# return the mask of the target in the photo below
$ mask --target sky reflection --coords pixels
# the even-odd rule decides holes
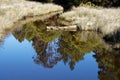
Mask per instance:
[[[38,65],[35,64],[32,58],[37,55],[32,45],[32,42],[30,41],[25,40],[22,42],[21,43],[15,39],[11,34],[10,36],[5,39],[4,43],[0,49],[0,80],[65,80],[98,80],[98,65],[94,57],[93,58],[94,53],[92,52],[90,53],[85,55],[83,60],[80,61],[76,63],[74,70],[71,71],[71,68],[70,70],[69,65],[65,65],[62,60],[57,63],[53,68],[46,68],[42,66]],[[53,42],[52,42],[48,44],[49,46],[50,47]],[[53,45],[53,49],[56,51],[55,47]],[[51,52],[46,49],[46,52]],[[58,39],[55,40],[57,44],[57,41]],[[59,47],[56,44],[57,48]],[[53,53],[52,51],[51,53]],[[68,62],[67,64],[69,64]]]

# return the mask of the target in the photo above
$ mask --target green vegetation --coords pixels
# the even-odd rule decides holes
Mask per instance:
[[[100,70],[98,73],[99,73],[99,79],[102,80],[119,80],[120,79],[119,74],[120,76],[120,64],[119,66],[120,62],[120,58],[119,60],[120,53],[119,55],[120,51],[116,51],[112,50],[114,51],[103,50],[99,52],[100,51],[98,51],[95,56],[95,57],[98,63]]]
[[[95,34],[97,35],[93,35],[96,33],[92,32],[63,32],[63,34],[61,34],[60,38],[59,47],[60,45],[59,51],[63,57],[63,60],[65,64],[68,63],[69,63],[71,70],[73,70],[75,66],[75,64],[79,61],[83,59],[83,57],[85,54],[90,52],[93,51],[99,47],[105,48],[103,43],[99,37],[98,36],[100,35]]]
[[[86,7],[97,8],[98,8],[98,6],[90,2],[85,3],[81,2],[83,3],[80,3],[80,6]]]
[[[94,32],[65,32],[61,35],[60,39],[61,38],[60,46],[63,47],[62,49],[64,53],[79,53],[77,54],[82,53],[88,53],[92,51],[96,48],[100,46],[104,48],[105,47],[104,44],[105,46],[104,42],[100,39],[101,38],[97,36],[100,36],[96,34],[96,36]]]
[[[29,41],[32,41],[32,44],[37,54],[37,55],[34,59],[35,63],[37,64],[41,64],[45,67],[50,68],[54,67],[55,64],[61,60],[63,60],[64,63],[69,65],[70,69],[73,70],[75,66],[75,65],[78,61],[83,60],[83,57],[85,54],[90,52],[93,51],[97,52],[98,50],[102,51],[103,50],[110,50],[110,48],[107,49],[107,46],[98,34],[94,32],[85,31],[81,32],[47,32],[46,29],[46,24],[41,21],[36,21],[34,22],[30,22],[26,24],[22,27],[18,28],[13,34],[16,38],[17,39],[21,42],[25,39]],[[57,44],[59,47],[56,51],[55,54],[50,52],[47,53],[46,50],[46,48],[49,48],[51,51],[54,44],[51,46],[47,45],[50,43],[54,41],[54,40],[59,37],[59,40]],[[56,53],[59,53],[59,55],[57,54]],[[104,59],[103,62],[105,61]],[[111,64],[110,66],[112,66]]]
[[[34,39],[36,37],[37,37],[41,38],[44,42],[48,42],[52,41],[60,35],[59,31],[58,33],[57,31],[55,35],[55,32],[48,32],[46,31],[46,27],[45,23],[44,23],[41,21],[37,21],[35,22],[30,22],[26,24],[22,27],[18,29],[18,30],[13,33],[14,35],[20,42],[24,40],[25,39],[29,40],[30,41]]]
[[[90,2],[96,5],[106,7],[116,7],[120,6],[120,1],[118,0],[80,0],[85,3],[88,2]]]
[[[77,6],[81,5],[86,4],[92,6],[96,6],[94,5],[98,6],[109,7],[119,7],[120,5],[120,1],[118,0],[31,0],[33,1],[46,2],[52,2],[59,5],[63,6],[65,10],[67,10],[71,8],[73,7],[71,6]],[[91,5],[91,4],[92,4],[93,5]]]

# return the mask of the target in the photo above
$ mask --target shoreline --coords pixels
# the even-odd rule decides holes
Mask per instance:
[[[4,32],[5,29],[9,29],[14,27],[13,26],[17,23],[21,23],[22,21],[22,24],[29,21],[42,20],[49,18],[55,15],[59,14],[63,12],[63,8],[60,6],[52,4],[44,4],[36,2],[30,1],[19,0],[17,3],[17,1],[12,3],[8,3],[5,1],[1,2],[0,9],[0,21],[1,27],[0,25],[1,30],[0,28],[0,33]],[[16,0],[13,0],[9,2],[15,1]]]
[[[17,1],[13,0],[9,1],[11,3],[7,3],[5,2],[9,0],[0,0],[0,4],[3,4],[1,5],[0,6],[0,25],[1,23],[0,30],[0,39],[4,39],[5,35],[7,34],[15,28],[16,28],[23,25],[28,22],[32,21],[41,20],[43,21],[52,17],[58,14],[60,14],[55,22],[57,21],[58,24],[61,24],[65,26],[69,26],[74,25],[78,26],[81,30],[82,31],[100,31],[105,37],[110,35],[111,36],[117,36],[113,34],[115,34],[118,32],[120,32],[120,8],[115,8],[117,9],[111,8],[98,8],[84,7],[80,6],[76,8],[74,8],[70,11],[66,12],[63,13],[63,8],[60,6],[52,4],[44,4],[37,2],[31,1],[19,0]],[[11,2],[13,1],[13,3]],[[51,18],[50,20],[52,20]],[[119,38],[119,35],[118,36]]]
[[[104,34],[106,35],[114,33],[118,31],[120,31],[120,8],[100,8],[102,7],[97,8],[85,7],[79,6],[81,7],[74,8],[70,11],[64,13],[60,15],[60,17],[59,21],[61,24],[66,26],[67,25],[76,25],[82,30],[88,31],[91,30],[95,31],[99,31]]]

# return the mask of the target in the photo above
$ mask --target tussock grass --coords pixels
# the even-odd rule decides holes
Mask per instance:
[[[20,2],[25,1],[27,0],[0,0],[0,4],[11,4]]]
[[[67,25],[71,25],[75,24],[81,27],[82,30],[100,30],[102,33],[107,34],[112,33],[119,29],[120,29],[120,8],[104,8],[98,7],[100,8],[84,7],[79,7],[77,8],[73,8],[72,11],[67,12],[62,14],[61,16],[60,14],[60,20],[59,20],[62,24]]]
[[[33,20],[37,20],[35,19],[31,19],[35,16],[40,17],[36,19],[42,20],[46,19],[52,16],[63,12],[63,8],[60,6],[59,6],[52,4],[44,4],[30,1],[20,0],[0,0],[0,33],[4,31],[6,29],[13,28],[13,26],[15,23],[19,23],[19,21],[24,20],[25,20],[29,17],[32,18],[27,21]],[[21,25],[19,24],[17,25],[15,26],[17,26]]]

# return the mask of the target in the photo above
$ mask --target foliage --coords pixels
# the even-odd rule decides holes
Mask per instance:
[[[100,47],[104,47],[102,42],[101,41],[98,37],[98,35],[92,35],[96,33],[86,32],[65,32],[60,36],[60,40],[59,44],[60,46],[59,51],[63,57],[63,60],[65,64],[68,63],[69,63],[71,70],[73,70],[76,62],[77,62],[83,59],[83,56],[86,54],[84,53],[88,53],[92,51],[97,49],[97,47],[102,46]]]
[[[58,62],[62,59],[60,54],[58,57],[58,55],[55,51],[55,53],[52,53],[52,50],[54,49],[50,49],[51,48],[55,45],[50,46],[52,47],[49,47],[48,46],[49,46],[48,43],[46,43],[39,38],[34,38],[33,43],[33,45],[37,53],[37,56],[33,58],[35,59],[34,60],[36,64],[40,64],[45,67],[48,68],[53,68],[56,63],[57,65],[57,61]],[[46,51],[47,47],[49,48],[49,50],[51,51],[46,52],[48,51]]]
[[[52,2],[59,5],[63,6],[65,10],[69,10],[72,6],[75,6],[84,5],[82,4],[87,5],[93,6],[91,7],[97,7],[95,5],[99,6],[108,7],[119,7],[120,5],[120,1],[118,0],[35,0],[33,1],[47,2]],[[93,5],[91,5],[91,4],[92,4]]]
[[[100,69],[98,73],[99,73],[99,76],[100,80],[119,80],[120,78],[119,79],[120,71],[120,65],[117,64],[120,64],[120,62],[119,58],[120,54],[119,55],[120,51],[116,51],[112,50],[114,51],[104,50],[100,52],[97,52],[95,56],[95,57],[98,63]]]
[[[58,32],[48,32],[46,31],[46,27],[45,23],[44,23],[41,21],[37,21],[33,22],[30,22],[26,24],[22,27],[18,28],[17,30],[13,32],[13,34],[16,38],[17,39],[21,42],[25,39],[29,40],[27,41],[32,41],[32,44],[37,54],[37,56],[38,57],[34,58],[35,63],[40,64],[41,64],[45,67],[51,68],[52,67],[55,65],[59,58],[58,57],[54,59],[56,60],[50,60],[50,59],[52,55],[51,56],[48,54],[46,54],[46,48],[48,43],[52,41],[60,35],[60,33]],[[47,62],[50,61],[49,63]]]
[[[65,42],[65,44],[63,43],[62,47],[63,46],[65,46],[69,48],[75,48],[80,51],[77,52],[81,53],[79,52],[83,53],[87,53],[94,50],[95,47],[97,47],[102,44],[100,38],[99,40],[98,35],[94,35],[93,37],[94,31],[93,33],[91,32],[74,32],[76,33],[72,32],[65,32],[64,35],[61,36],[62,41]],[[68,52],[67,50],[66,52]],[[65,45],[66,44],[68,45]],[[74,52],[74,49],[73,50]]]
[[[26,24],[22,27],[18,29],[18,30],[13,33],[14,35],[20,42],[24,40],[25,39],[29,40],[29,41],[34,39],[35,37],[39,37],[41,39],[45,42],[49,42],[54,40],[54,39],[60,35],[59,31],[58,33],[57,31],[55,35],[55,32],[48,32],[46,31],[46,27],[45,23],[44,23],[41,21],[37,21],[35,22],[30,22]]]
[[[120,6],[120,1],[118,0],[89,0],[96,5],[100,6],[109,7],[116,7]]]
[[[37,55],[34,59],[34,60],[36,64],[40,64],[44,66],[45,67],[50,68],[54,67],[55,64],[61,60],[63,60],[64,63],[69,65],[70,69],[73,70],[75,66],[75,65],[78,61],[83,60],[83,55],[84,57],[85,53],[89,53],[91,51],[96,51],[96,49],[101,51],[102,49],[98,48],[100,47],[104,47],[104,45],[103,43],[97,34],[93,32],[62,32],[61,34],[58,32],[46,32],[46,27],[45,23],[44,23],[40,21],[35,21],[37,22],[30,22],[24,25],[23,27],[19,28],[14,32],[13,33],[17,40],[18,39],[20,42],[26,39],[33,42],[32,43],[32,44],[37,54]],[[59,42],[57,44],[59,47],[56,51],[55,53],[51,53],[51,51],[50,51],[47,53],[46,54],[46,49],[47,47],[51,50],[53,50],[52,48],[54,44],[53,43],[51,47],[48,47],[49,46],[48,43],[50,43],[54,41],[58,36],[59,38]],[[109,68],[114,68],[114,66],[110,64],[112,60],[110,62],[107,58],[108,56],[105,55],[104,57],[106,57],[103,59],[102,59],[100,64],[104,63],[108,64],[107,66],[111,67]],[[59,56],[58,54],[59,52]]]
[[[84,2],[80,3],[80,6],[89,7],[93,8],[97,8],[98,6],[90,2],[82,3]]]
[[[65,10],[67,10],[71,8],[73,6],[79,6],[80,4],[80,0],[54,0],[53,2],[56,4],[58,4],[64,7]]]

